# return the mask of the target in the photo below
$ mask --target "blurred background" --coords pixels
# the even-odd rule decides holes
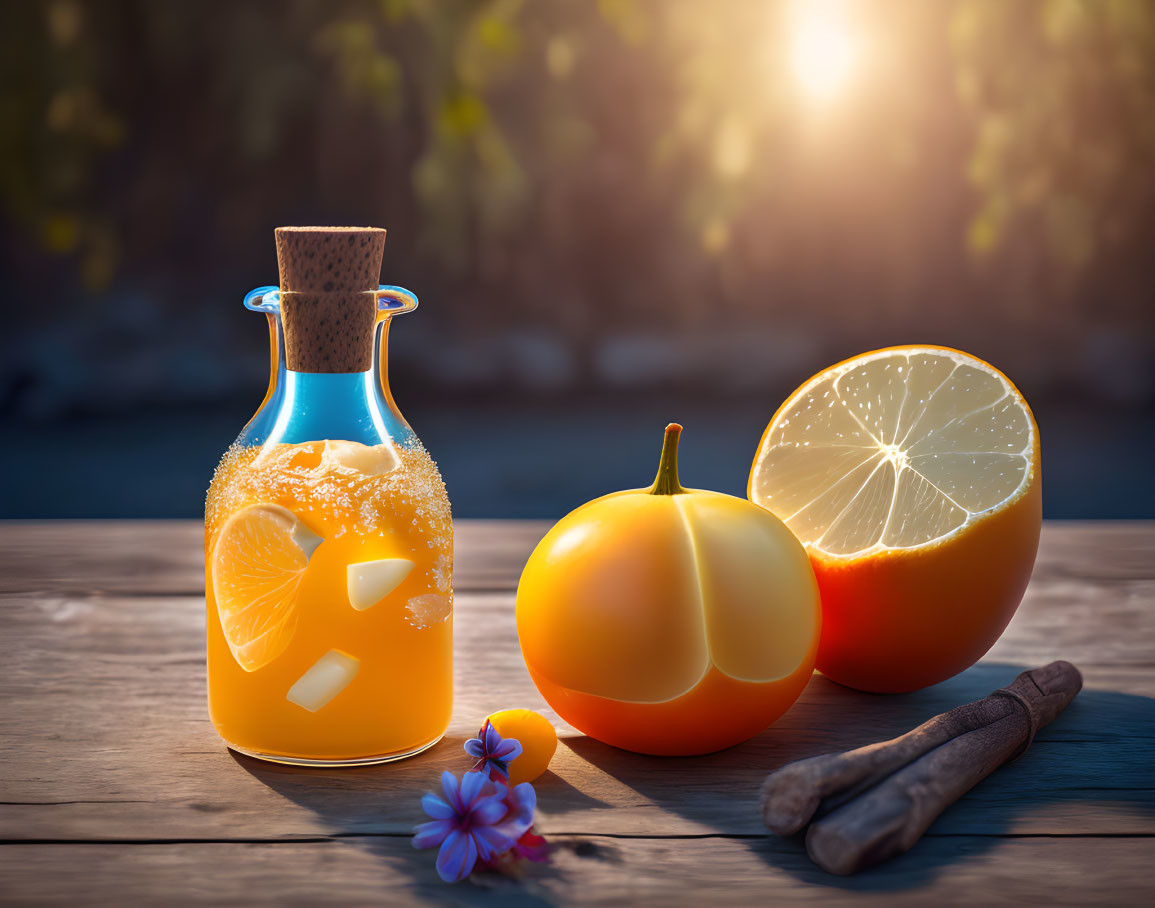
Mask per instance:
[[[246,290],[276,281],[275,225],[370,224],[389,228],[382,280],[416,290],[423,307],[392,330],[391,385],[401,408],[441,465],[458,517],[557,517],[592,496],[651,482],[666,422],[684,423],[682,477],[686,484],[742,494],[758,437],[782,399],[816,370],[870,348],[917,341],[962,347],[1003,369],[1033,404],[1043,437],[1047,517],[1155,517],[1155,4],[1147,0],[804,0],[607,0],[550,4],[515,0],[378,0],[158,3],[141,0],[25,0],[0,10],[0,295],[0,517],[199,516],[213,467],[264,395],[268,360],[265,319],[240,307]]]

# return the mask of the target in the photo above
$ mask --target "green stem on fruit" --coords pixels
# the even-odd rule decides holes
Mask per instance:
[[[677,455],[679,438],[683,427],[676,423],[671,423],[666,427],[657,475],[652,487],[648,490],[649,494],[658,495],[669,495],[684,494],[687,490],[682,487],[678,478]]]

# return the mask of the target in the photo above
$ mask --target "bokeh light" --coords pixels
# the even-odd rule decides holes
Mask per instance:
[[[804,93],[815,101],[828,101],[841,91],[851,78],[860,58],[859,38],[855,31],[846,0],[795,0],[791,18],[791,60],[793,71]]]

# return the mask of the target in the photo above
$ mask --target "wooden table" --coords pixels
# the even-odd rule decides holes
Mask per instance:
[[[814,678],[796,706],[776,725],[745,745],[703,758],[650,758],[619,751],[578,735],[544,707],[520,660],[513,618],[515,579],[543,524],[462,521],[458,524],[456,590],[456,709],[445,741],[413,761],[372,768],[312,772],[271,765],[229,753],[216,736],[205,713],[201,529],[195,522],[0,524],[0,748],[0,902],[131,905],[221,902],[247,905],[408,902],[783,904],[788,902],[940,905],[993,903],[1155,904],[1155,524],[1048,524],[1029,593],[1008,631],[980,665],[935,688],[906,696],[871,696]],[[984,782],[941,817],[911,853],[853,878],[833,878],[812,867],[799,842],[764,835],[754,801],[764,773],[787,761],[892,736],[953,705],[983,696],[1026,668],[1065,658],[1082,668],[1087,686],[1068,711],[1040,734],[1028,754]],[[445,769],[466,769],[462,744],[488,712],[518,704],[542,710],[557,724],[562,740],[550,772],[539,781],[540,828],[555,846],[554,861],[518,882],[487,876],[448,887],[433,872],[434,853],[411,849],[410,828],[423,819],[418,800]]]

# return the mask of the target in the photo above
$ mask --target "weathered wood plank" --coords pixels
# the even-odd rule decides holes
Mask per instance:
[[[312,905],[446,904],[512,906],[562,904],[840,905],[919,906],[930,905],[1150,905],[1155,891],[1150,870],[1152,843],[1145,839],[1009,839],[928,836],[918,850],[851,879],[830,877],[813,868],[797,843],[772,839],[631,839],[558,837],[551,865],[531,868],[520,882],[485,875],[451,886],[439,882],[433,870],[433,854],[413,851],[406,838],[368,838],[270,844],[38,845],[0,847],[0,870],[5,900],[18,904],[153,905],[245,904],[253,906],[295,904]]]
[[[0,593],[36,593],[68,595],[161,595],[202,594],[204,589],[203,526],[199,521],[106,521],[28,522],[0,521]],[[455,527],[455,583],[458,590],[512,589],[529,553],[548,527],[548,522],[524,521],[458,521]]]
[[[1096,654],[1116,633],[1107,623],[1085,624],[1081,600],[1031,591],[1015,624],[990,660],[935,688],[902,697],[863,695],[816,677],[795,707],[775,726],[744,745],[705,758],[665,759],[629,754],[580,736],[547,710],[520,661],[509,593],[461,594],[457,604],[457,704],[446,741],[416,760],[372,769],[313,772],[270,766],[228,754],[211,729],[204,707],[203,600],[186,597],[8,599],[0,696],[6,704],[6,758],[0,769],[1,801],[0,821],[3,837],[56,839],[181,837],[222,839],[243,828],[260,828],[277,837],[350,832],[403,832],[421,819],[417,798],[446,768],[460,773],[466,766],[460,747],[486,713],[515,704],[542,709],[564,734],[552,771],[538,786],[547,826],[562,832],[643,834],[758,833],[755,793],[765,772],[792,759],[855,746],[903,732],[932,715],[990,692],[1028,666],[1064,656],[1084,667],[1088,686],[1064,716],[1041,733],[1030,755],[995,774],[942,817],[935,830],[970,833],[1155,833],[1155,671],[1142,663],[1152,644],[1152,599],[1125,599],[1140,619],[1115,652],[1130,668],[1098,664]],[[1052,626],[1053,644],[1038,644],[1029,627]],[[1068,632],[1065,613],[1083,630]]]
[[[1150,903],[1155,820],[1155,524],[1047,525],[1031,588],[1011,627],[984,661],[961,676],[924,692],[898,697],[866,696],[816,677],[788,716],[749,743],[706,758],[660,759],[624,753],[579,735],[547,711],[520,662],[511,606],[517,574],[545,524],[463,523],[458,527],[457,704],[447,740],[417,759],[386,767],[313,773],[232,756],[213,734],[204,707],[202,567],[199,524],[183,523],[0,525],[0,839],[25,843],[0,845],[0,899],[23,903],[126,903],[439,901],[529,903],[689,900],[741,904],[756,901],[928,903]],[[1001,770],[945,813],[911,854],[850,881],[830,878],[811,867],[797,842],[762,836],[754,798],[764,773],[785,761],[901,733],[929,716],[1001,686],[1021,670],[1061,656],[1083,667],[1088,686],[1065,715],[1042,732],[1027,757]],[[560,844],[556,862],[516,888],[498,879],[449,889],[435,880],[431,855],[412,852],[405,834],[422,818],[417,799],[446,767],[459,772],[467,766],[460,745],[487,712],[512,705],[543,709],[562,731],[562,747],[539,787],[542,830]]]
[[[0,522],[0,592],[69,594],[76,595],[117,593],[186,594],[203,592],[203,526],[194,521],[95,521]]]
[[[134,521],[0,522],[0,593],[135,594],[197,594],[203,591],[202,525],[195,520],[173,521]],[[1045,524],[1034,579],[1065,579],[1104,584],[1128,580],[1155,580],[1155,522],[1049,522]],[[513,589],[526,559],[549,525],[547,521],[458,521],[456,525],[456,582],[460,590]]]

